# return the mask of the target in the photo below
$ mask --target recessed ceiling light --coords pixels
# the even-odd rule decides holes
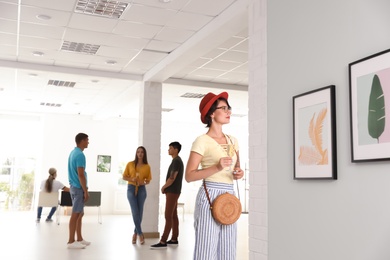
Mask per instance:
[[[50,20],[51,18],[51,16],[42,14],[40,14],[36,16],[37,19],[42,20]]]
[[[44,53],[43,52],[35,51],[31,53],[33,54],[31,55],[38,57],[40,57],[44,55]]]
[[[31,77],[37,77],[39,75],[34,73],[32,73],[27,74]]]
[[[164,3],[168,3],[172,1],[170,0],[160,0],[160,2]]]
[[[107,59],[106,64],[110,65],[114,65],[118,63],[114,60],[108,60]]]

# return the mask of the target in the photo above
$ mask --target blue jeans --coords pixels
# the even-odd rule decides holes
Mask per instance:
[[[143,234],[141,226],[143,215],[143,211],[145,202],[147,195],[146,189],[144,185],[138,187],[138,192],[136,196],[135,193],[135,189],[136,187],[134,185],[128,184],[127,195],[131,210],[134,224],[135,226],[134,233],[139,235]]]
[[[57,208],[58,207],[52,207],[50,212],[48,216],[47,215],[47,219],[51,219],[55,212]],[[37,215],[37,219],[40,219],[41,217],[43,207],[38,207]]]

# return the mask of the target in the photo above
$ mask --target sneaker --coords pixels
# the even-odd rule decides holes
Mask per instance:
[[[77,241],[72,242],[74,243],[68,243],[67,246],[68,249],[84,249],[86,246]]]
[[[163,249],[167,248],[167,244],[164,244],[160,242],[156,244],[150,246],[152,250],[153,249]]]
[[[53,222],[53,220],[51,219],[47,219],[44,221],[49,222]]]
[[[79,241],[77,241],[83,245],[88,246],[92,243],[91,242],[85,240]]]
[[[36,218],[36,223],[40,223],[40,218],[38,218],[37,220]]]
[[[171,245],[178,245],[178,241],[174,241],[170,240],[166,242],[166,244]]]

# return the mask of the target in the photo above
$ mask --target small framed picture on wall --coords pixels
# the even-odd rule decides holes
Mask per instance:
[[[97,172],[110,172],[111,166],[111,156],[107,155],[98,155],[97,162]]]
[[[293,98],[293,119],[294,179],[337,179],[337,159],[336,136],[336,123],[335,100],[335,86],[331,85],[295,96]]]

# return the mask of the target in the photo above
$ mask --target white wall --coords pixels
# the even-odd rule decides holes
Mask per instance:
[[[123,140],[128,144],[127,157],[127,161],[133,160],[138,143],[138,123],[136,120],[124,119],[113,119],[101,121],[94,120],[90,117],[80,116],[45,115],[43,118],[43,144],[41,168],[36,178],[37,182],[48,177],[47,170],[51,167],[57,168],[58,174],[57,179],[69,187],[67,172],[67,162],[70,151],[76,146],[74,137],[77,133],[83,132],[89,135],[89,147],[84,150],[87,162],[86,170],[88,174],[88,186],[91,191],[97,190],[102,192],[102,214],[120,213],[122,209],[124,214],[130,212],[125,193],[127,186],[117,187],[118,178],[117,171],[119,158],[123,158],[124,154],[119,154],[119,140],[120,131],[127,130],[130,138]],[[112,160],[111,173],[96,172],[97,155],[111,155]],[[120,201],[119,210],[115,200],[118,192],[126,198]]]
[[[390,0],[332,0],[324,1],[302,0],[293,1],[273,0],[268,2],[268,149],[269,227],[269,260],[347,260],[385,260],[390,259],[389,243],[390,239],[390,181],[389,162],[351,163],[348,70],[348,64],[359,59],[389,48],[390,38]],[[318,181],[293,180],[293,167],[292,96],[332,84],[336,85],[337,141],[338,163],[338,180],[332,181],[316,180]]]

